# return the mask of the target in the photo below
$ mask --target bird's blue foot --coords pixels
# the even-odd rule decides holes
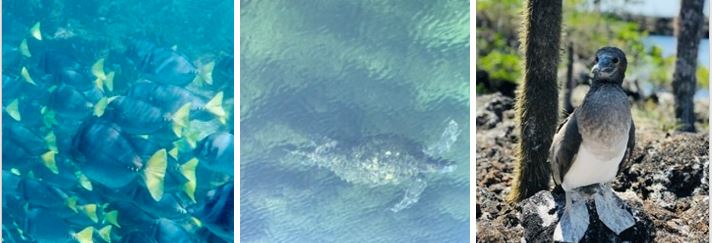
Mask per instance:
[[[625,230],[635,225],[635,219],[631,213],[624,209],[623,201],[615,196],[611,188],[607,186],[601,186],[600,190],[594,195],[594,198],[597,212],[600,219],[607,227],[617,234],[619,234]]]
[[[586,206],[586,200],[580,200],[583,198],[579,198],[571,203],[572,195],[578,195],[574,192],[566,192],[566,197],[567,205],[555,229],[554,236],[554,241],[567,242],[577,242],[582,239],[589,225],[589,217],[588,210]]]

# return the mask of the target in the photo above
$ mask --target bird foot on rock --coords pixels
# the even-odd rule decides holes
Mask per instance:
[[[625,209],[622,200],[615,195],[610,187],[606,186],[602,186],[600,191],[594,195],[595,205],[599,219],[610,229],[617,234],[619,234],[625,230],[635,225],[635,219],[632,214]]]
[[[555,229],[554,236],[554,241],[561,242],[577,242],[582,239],[589,225],[589,218],[588,209],[586,206],[585,200],[576,200],[569,207],[565,208],[563,213]]]

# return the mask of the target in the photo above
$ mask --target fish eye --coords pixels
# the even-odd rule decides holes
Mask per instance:
[[[619,61],[619,59],[618,58],[614,58],[613,60],[614,61],[612,62],[617,64]]]

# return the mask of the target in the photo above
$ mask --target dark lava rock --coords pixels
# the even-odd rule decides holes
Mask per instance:
[[[658,123],[636,116],[636,145],[630,160],[611,185],[617,194],[621,198],[633,208],[645,212],[654,225],[655,233],[654,242],[709,242],[709,153],[709,133],[706,127],[700,126],[701,131],[697,133],[681,133],[661,130]],[[527,219],[522,217],[523,211],[520,204],[510,204],[504,201],[509,192],[513,175],[517,141],[520,135],[516,129],[513,108],[503,111],[499,117],[496,112],[499,103],[512,108],[515,101],[494,101],[502,98],[502,94],[476,96],[477,115],[487,112],[501,121],[495,124],[481,125],[483,120],[477,120],[476,153],[476,165],[477,199],[476,206],[477,242],[519,242],[523,239],[531,239],[524,234],[544,234],[535,230],[524,230],[527,227],[536,225],[533,218]],[[656,110],[644,111],[675,116],[671,109],[658,104]],[[553,228],[542,241],[551,240]],[[550,224],[558,221],[559,214],[554,211],[555,216]],[[554,203],[563,199],[552,200],[551,208],[555,208]],[[640,108],[634,108],[634,113],[640,113]],[[542,232],[548,228],[537,226]],[[549,198],[555,198],[548,191]],[[535,239],[527,242],[540,242]]]
[[[485,89],[489,92],[498,92],[503,94],[509,97],[514,97],[518,84],[511,80],[500,79],[494,78],[490,78],[489,72],[482,70],[476,70],[476,79],[478,84],[482,84]]]
[[[514,109],[514,100],[511,98],[503,95],[499,93],[497,93],[492,95],[492,96],[489,100],[485,105],[483,110],[477,114],[476,123],[478,127],[480,126],[486,129],[489,129],[494,127],[504,119],[504,112],[510,110]]]
[[[565,200],[563,191],[559,190],[553,192],[547,191],[541,191],[520,203],[522,209],[522,213],[520,217],[522,227],[524,228],[524,240],[527,242],[552,242],[555,229],[560,217],[564,211]],[[640,210],[625,205],[626,210],[630,212],[634,215],[636,222],[634,226],[617,235],[606,226],[598,217],[593,199],[586,203],[589,211],[589,226],[583,238],[580,242],[652,242],[655,236],[655,232],[654,225],[650,217]]]

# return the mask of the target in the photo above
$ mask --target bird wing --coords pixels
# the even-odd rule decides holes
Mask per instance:
[[[632,154],[634,149],[635,143],[635,127],[634,122],[631,118],[631,123],[629,131],[629,135],[626,150],[624,156],[619,164],[619,166],[618,173],[619,173],[624,169],[628,168],[630,166],[630,162]]]
[[[576,111],[575,111],[570,115],[569,115],[555,135],[550,150],[549,158],[550,168],[552,172],[552,176],[556,185],[560,185],[563,181],[564,176],[572,165],[578,152],[582,139],[575,117]]]

